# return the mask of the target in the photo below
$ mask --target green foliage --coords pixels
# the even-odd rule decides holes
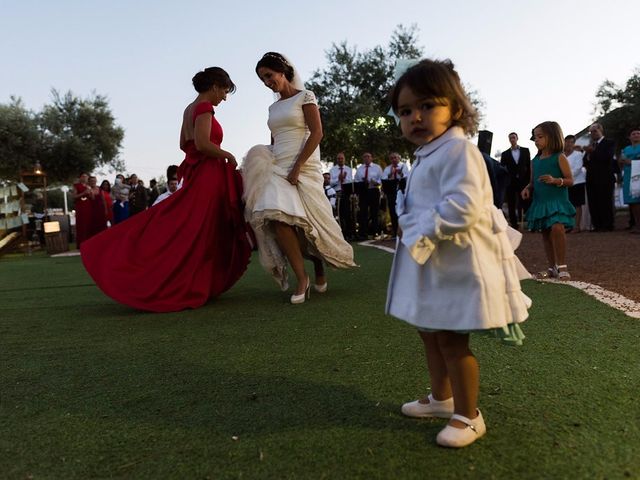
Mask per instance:
[[[339,151],[344,151],[347,158],[357,159],[365,151],[369,151],[378,158],[385,157],[392,150],[397,150],[406,156],[412,147],[402,139],[393,119],[387,116],[389,106],[387,95],[393,83],[393,71],[396,59],[421,57],[422,49],[417,46],[416,26],[407,29],[399,25],[394,33],[389,45],[385,48],[381,46],[362,52],[347,45],[346,41],[333,45],[326,53],[328,66],[324,69],[315,71],[307,85],[318,97],[323,123],[324,137],[322,145],[322,154],[325,159],[331,161]]]
[[[70,91],[61,96],[58,91],[52,90],[52,104],[45,105],[40,113],[35,113],[26,109],[20,99],[12,96],[9,104],[0,104],[0,180],[17,180],[21,170],[31,168],[38,160],[46,172],[50,183],[67,182],[76,177],[80,171],[90,172],[99,167],[108,166],[118,170],[124,170],[124,162],[118,157],[125,131],[116,124],[105,96],[94,94],[85,99],[74,96]]]
[[[613,82],[607,79],[600,85],[596,93],[595,120],[602,124],[607,136],[615,140],[618,148],[622,148],[629,143],[628,136],[631,129],[640,127],[640,68],[636,68],[634,72],[623,87],[619,87]]]
[[[415,147],[401,137],[400,130],[392,117],[388,116],[390,108],[388,94],[394,83],[394,70],[397,59],[421,58],[424,49],[418,46],[417,26],[406,27],[399,25],[394,32],[391,39],[386,47],[378,46],[362,52],[348,45],[346,41],[333,45],[326,53],[327,67],[315,71],[306,85],[318,97],[323,124],[324,137],[321,148],[324,161],[333,161],[337,153],[343,151],[348,159],[358,160],[361,154],[367,151],[372,153],[378,162],[384,164],[389,153],[396,150],[404,157],[410,157]],[[475,91],[470,90],[472,102],[476,107],[483,106]]]
[[[0,179],[15,180],[19,179],[19,172],[24,169],[31,168],[40,157],[42,144],[37,122],[36,115],[25,107],[20,99],[12,96],[8,104],[0,104]]]
[[[115,124],[115,120],[110,110],[106,97],[95,94],[86,99],[75,97],[70,91],[61,96],[58,91],[52,90],[53,104],[45,106],[38,119],[42,130],[46,153],[41,163],[49,176],[62,181],[69,180],[75,177],[82,171],[90,172],[101,166],[111,166],[115,169],[122,170],[124,166],[118,155],[124,135],[124,130]]]

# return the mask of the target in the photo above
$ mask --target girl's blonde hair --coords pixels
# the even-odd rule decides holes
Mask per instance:
[[[393,110],[397,113],[399,95],[402,88],[407,87],[411,89],[415,95],[432,99],[446,99],[447,103],[451,110],[452,120],[452,126],[460,126],[469,135],[473,135],[477,131],[478,115],[469,98],[454,67],[453,63],[449,60],[438,60],[424,59],[407,69],[397,81],[390,93],[390,99]]]
[[[540,128],[547,139],[547,144],[546,148],[553,154],[563,152],[564,148],[564,137],[560,125],[554,121],[545,121],[536,126],[532,131],[532,140],[533,138],[535,129]],[[540,150],[537,154],[541,154]]]

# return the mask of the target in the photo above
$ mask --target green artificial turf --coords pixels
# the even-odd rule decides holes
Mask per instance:
[[[391,254],[357,246],[358,270],[330,272],[328,294],[313,294],[308,304],[292,306],[254,259],[246,275],[232,290],[198,310],[152,315],[114,303],[95,287],[77,258],[15,257],[0,260],[0,479],[160,478],[195,479],[403,478],[591,479],[640,478],[640,416],[638,412],[640,323],[568,286],[525,282],[524,290],[535,302],[524,328],[527,338],[523,347],[508,347],[486,336],[473,336],[473,347],[481,366],[480,406],[488,426],[487,436],[470,447],[457,451],[436,447],[435,438],[445,420],[412,420],[399,415],[400,405],[425,393],[428,387],[421,343],[412,328],[383,314]]]

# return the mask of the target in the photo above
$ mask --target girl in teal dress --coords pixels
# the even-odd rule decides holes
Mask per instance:
[[[549,267],[546,271],[538,275],[543,278],[554,277],[564,281],[571,278],[566,265],[566,250],[565,227],[574,227],[574,216],[576,212],[568,197],[568,188],[574,184],[569,162],[563,152],[564,147],[562,130],[557,122],[546,121],[533,128],[533,135],[532,139],[538,149],[538,153],[532,161],[531,180],[522,192],[522,198],[526,200],[533,196],[533,200],[526,214],[529,230],[542,232],[543,241]]]
[[[620,159],[620,164],[623,169],[623,189],[624,203],[629,205],[630,213],[635,221],[635,224],[630,233],[640,234],[640,195],[631,193],[631,186],[632,162],[640,162],[640,128],[634,128],[630,133],[629,137],[631,144],[623,149]]]

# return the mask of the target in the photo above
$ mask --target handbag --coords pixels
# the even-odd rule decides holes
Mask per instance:
[[[638,160],[632,160],[631,164],[630,175],[630,195],[635,198],[640,196],[640,159]]]

